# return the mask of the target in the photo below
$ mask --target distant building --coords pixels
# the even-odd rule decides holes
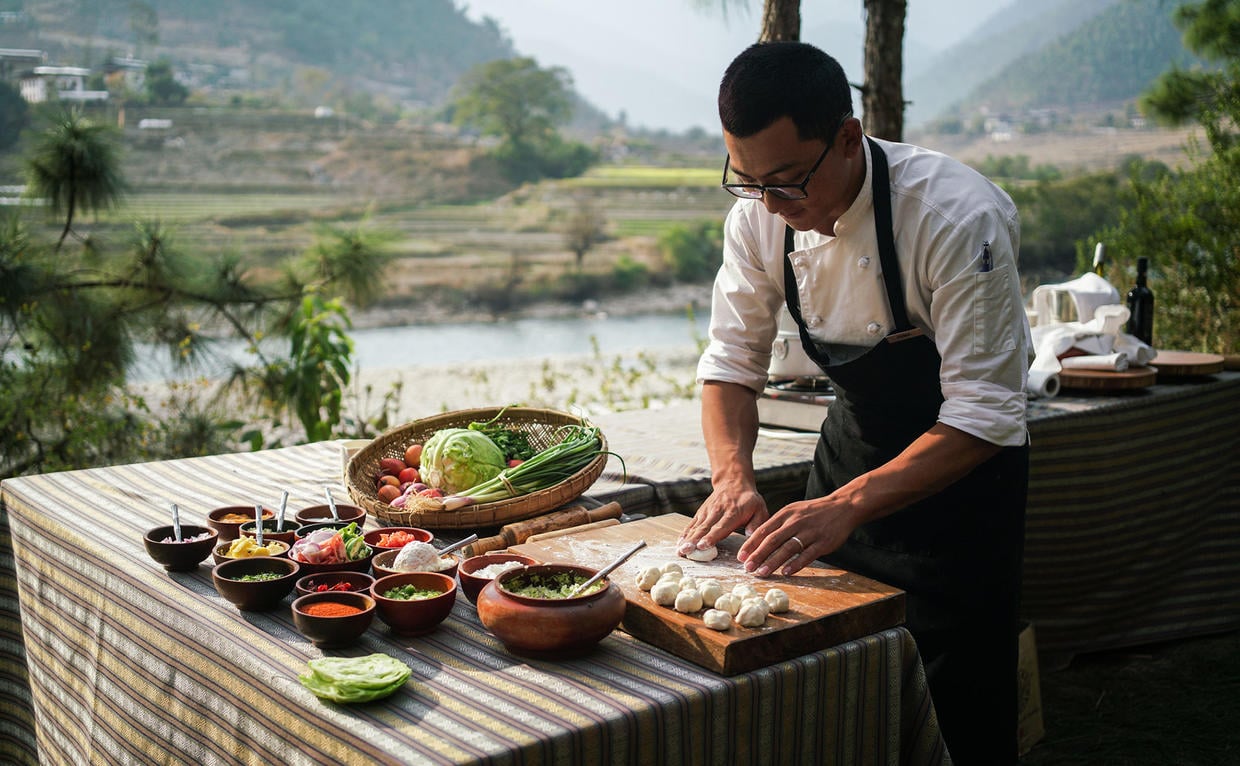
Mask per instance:
[[[49,100],[56,99],[67,101],[86,102],[104,101],[108,100],[108,92],[104,90],[87,90],[86,79],[91,73],[88,68],[57,66],[39,66],[20,76],[19,87],[23,98],[30,103],[42,103]]]
[[[118,78],[125,88],[132,92],[139,92],[143,89],[148,62],[144,60],[130,57],[113,57],[105,67],[105,76],[110,84]]]
[[[0,48],[0,80],[8,82],[17,82],[20,73],[29,69],[46,63],[46,53],[40,50],[30,49],[16,49]]]

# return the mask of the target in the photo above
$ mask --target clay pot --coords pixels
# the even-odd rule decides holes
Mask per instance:
[[[507,572],[489,583],[480,591],[476,603],[480,621],[514,654],[531,658],[553,659],[581,656],[589,652],[618,626],[625,614],[626,602],[621,590],[605,578],[603,590],[572,598],[556,599],[535,598],[517,595],[504,589],[505,584],[519,577],[544,576],[567,572],[586,578],[593,576],[598,570],[574,565],[560,564],[544,564]]]

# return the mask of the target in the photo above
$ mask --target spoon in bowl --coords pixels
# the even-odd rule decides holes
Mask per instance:
[[[260,547],[264,546],[263,529],[264,524],[263,519],[263,508],[261,504],[255,504],[256,545]]]
[[[643,540],[639,540],[634,546],[623,553],[615,560],[599,571],[593,576],[580,585],[575,588],[568,594],[567,598],[571,598],[575,597],[605,577],[624,563],[637,552],[646,546],[647,543]]]
[[[174,538],[177,543],[182,542],[182,533],[179,518],[179,510],[177,504],[172,503],[171,508],[173,519]]]
[[[324,489],[325,496],[331,513],[331,519],[336,522],[340,521],[337,508],[329,486],[325,486]]]
[[[286,489],[284,492],[283,490],[278,515],[276,532],[284,532],[284,521],[289,497],[289,493]]]
[[[478,538],[477,534],[471,534],[465,538],[444,548],[439,551],[440,556],[446,555],[454,552],[476,541]]]

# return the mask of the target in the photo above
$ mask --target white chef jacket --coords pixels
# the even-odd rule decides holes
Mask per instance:
[[[1018,210],[1007,194],[971,168],[942,154],[911,145],[878,140],[889,161],[895,243],[909,320],[934,342],[941,358],[940,381],[944,398],[938,421],[1000,446],[1019,446],[1026,442],[1026,377],[1034,353],[1016,268],[1019,234]],[[697,368],[698,379],[739,383],[759,393],[766,385],[778,313],[784,302],[784,222],[756,200],[741,199],[733,206],[725,222],[723,263],[714,284],[708,342]],[[796,231],[791,259],[803,318],[813,340],[830,345],[832,360],[854,357],[878,343],[895,328],[883,282],[875,229],[872,192],[872,160],[867,142],[862,141],[868,171],[858,197],[836,223],[834,236]],[[992,262],[987,271],[982,259],[983,243],[988,241]]]

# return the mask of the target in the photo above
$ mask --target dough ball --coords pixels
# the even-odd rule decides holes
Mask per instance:
[[[746,584],[738,584],[732,589],[732,593],[738,596],[742,599],[758,596],[758,592],[752,585]]]
[[[763,612],[764,617],[770,614],[771,609],[767,601],[762,596],[754,596],[742,600],[741,608],[742,610],[747,606],[753,606],[759,609]]]
[[[767,616],[765,610],[755,602],[751,601],[742,605],[736,616],[736,624],[746,627],[754,628],[763,626]]]
[[[675,573],[679,574],[683,573],[683,568],[677,563],[673,562],[665,563],[661,569],[664,574],[671,573]]]
[[[714,609],[727,612],[734,617],[737,614],[741,606],[741,598],[732,593],[725,592],[717,597],[713,607]]]
[[[703,615],[703,621],[707,628],[719,631],[725,631],[730,628],[732,621],[732,617],[728,612],[715,609],[708,609]]]
[[[637,576],[636,583],[639,588],[644,591],[650,591],[656,582],[657,583],[661,575],[660,568],[651,566],[642,569]]]
[[[772,613],[778,613],[787,612],[790,608],[790,599],[786,592],[778,588],[772,588],[765,593],[763,598],[769,606]]]
[[[650,594],[655,603],[661,606],[670,607],[675,604],[677,595],[680,591],[679,590],[678,582],[661,580],[652,587]]]
[[[657,582],[665,582],[678,583],[682,578],[682,574],[677,572],[668,572],[660,575]]]
[[[674,602],[674,607],[676,611],[684,613],[694,613],[701,609],[703,604],[701,595],[696,589],[680,590],[676,596]]]
[[[702,596],[704,605],[713,608],[717,600],[724,592],[723,588],[719,581],[710,578],[699,581],[698,586],[698,591]]]
[[[694,578],[686,576],[680,579],[679,584],[681,590],[698,590],[698,583]]]
[[[712,546],[702,550],[695,549],[684,555],[687,559],[698,562],[706,562],[714,560],[718,555],[718,550],[716,546]]]

